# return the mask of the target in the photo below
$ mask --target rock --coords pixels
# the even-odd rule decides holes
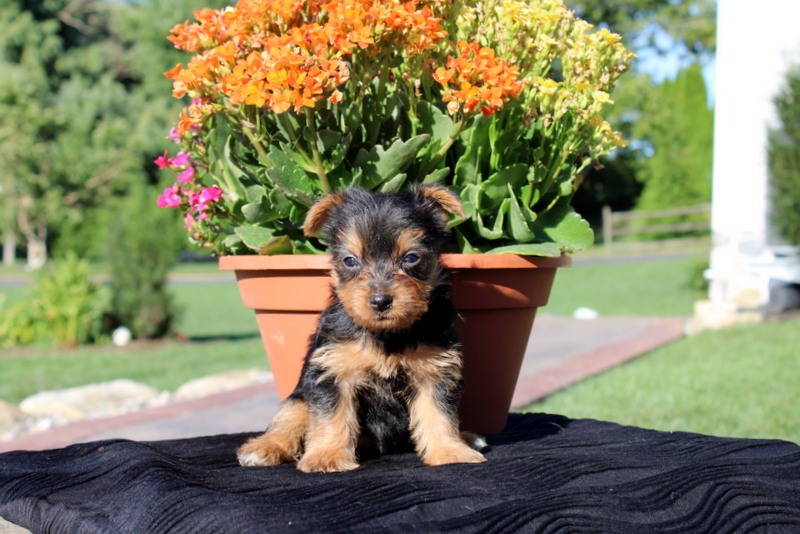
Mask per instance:
[[[0,400],[0,440],[11,439],[17,435],[26,419],[26,415],[16,406],[7,402]]]
[[[718,303],[707,300],[695,301],[691,333],[697,333],[706,330],[712,330],[725,328],[733,326],[748,325],[757,324],[763,322],[764,318],[762,314],[756,311],[750,311],[738,309],[734,304],[728,303]]]
[[[594,320],[598,318],[599,314],[596,310],[586,307],[578,307],[573,313],[573,318],[579,320]]]
[[[169,395],[149,386],[127,379],[119,379],[107,383],[95,384],[66,389],[40,392],[25,399],[20,405],[20,410],[26,414],[37,417],[50,417],[54,425],[59,425],[82,420],[104,417],[125,413],[144,407],[162,405],[168,403]]]
[[[15,524],[9,522],[0,517],[0,534],[30,534],[32,533],[28,530]]]
[[[240,388],[256,384],[268,382],[272,380],[272,373],[262,370],[237,370],[197,379],[186,383],[178,388],[173,397],[181,400],[198,398],[213,394]]]

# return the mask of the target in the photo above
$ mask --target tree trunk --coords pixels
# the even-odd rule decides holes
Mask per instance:
[[[7,266],[13,265],[15,261],[16,251],[15,252],[16,244],[15,235],[13,229],[6,229],[4,233],[3,252],[3,264]]]
[[[28,238],[27,245],[27,263],[26,267],[31,270],[36,270],[41,268],[45,265],[47,258],[47,247],[46,242],[47,230],[45,226],[40,226],[35,234],[33,234]]]
[[[27,243],[27,263],[26,268],[30,270],[35,270],[44,266],[47,258],[47,248],[46,244],[47,230],[46,222],[40,221],[35,231],[33,225],[29,219],[29,211],[33,203],[33,199],[29,195],[25,195],[20,199],[17,220],[18,218],[18,228],[25,238]]]

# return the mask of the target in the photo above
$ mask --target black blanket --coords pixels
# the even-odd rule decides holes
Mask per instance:
[[[684,433],[665,433],[589,420],[572,420],[559,416],[535,414],[511,415],[506,432],[490,437],[486,464],[426,467],[412,454],[397,454],[364,461],[358,470],[337,474],[303,474],[290,465],[246,469],[237,465],[234,450],[252,434],[225,435],[149,443],[118,440],[75,445],[57,451],[0,453],[0,515],[35,532],[125,533],[410,532],[588,532],[663,533],[800,532],[800,446],[788,442],[720,438]]]

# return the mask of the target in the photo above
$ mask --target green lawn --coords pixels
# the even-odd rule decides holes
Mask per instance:
[[[569,388],[529,407],[529,410],[563,414],[575,418],[588,417],[665,430],[681,430],[741,437],[784,438],[800,443],[800,372],[800,320],[703,333],[677,342]],[[106,345],[60,352],[45,348],[0,352],[0,399],[15,403],[34,392],[126,377],[171,391],[188,380],[228,370],[268,367],[252,310],[243,307],[234,281],[203,284],[171,284],[181,314],[176,329],[194,341],[186,343],[168,342],[142,345],[121,349]],[[698,258],[686,259],[588,265],[577,262],[573,268],[559,270],[549,305],[542,311],[570,315],[579,305],[594,308],[604,315],[665,316],[691,316],[693,303],[699,297],[691,282]],[[184,274],[215,274],[215,266],[205,264],[182,267]],[[3,289],[9,300],[19,300],[31,295],[27,288],[13,287]]]
[[[195,340],[187,343],[173,341],[140,344],[120,349],[111,345],[78,348],[74,350],[55,350],[44,348],[0,351],[0,399],[15,403],[38,391],[68,387],[125,377],[145,383],[161,389],[173,390],[189,380],[234,369],[269,368],[259,336],[254,312],[243,307],[235,282],[207,284],[176,284],[170,285],[180,312],[177,330],[184,335]],[[24,298],[28,288],[7,288],[2,291],[9,294],[10,299]]]
[[[558,269],[548,305],[539,312],[570,315],[579,307],[588,307],[596,310],[602,315],[666,316],[682,315],[687,316],[692,315],[694,302],[699,298],[703,298],[692,285],[693,275],[697,271],[698,257],[687,258],[598,264],[582,264],[577,260],[572,268]]]
[[[572,418],[591,418],[668,431],[687,431],[734,437],[777,438],[800,443],[800,318],[787,321],[701,333],[656,350],[636,360],[579,383],[528,407],[524,411],[562,414]]]

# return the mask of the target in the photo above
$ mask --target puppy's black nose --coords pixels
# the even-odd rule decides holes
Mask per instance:
[[[369,301],[370,306],[377,312],[383,312],[387,310],[392,307],[393,298],[390,294],[382,293],[377,293],[370,296]]]

